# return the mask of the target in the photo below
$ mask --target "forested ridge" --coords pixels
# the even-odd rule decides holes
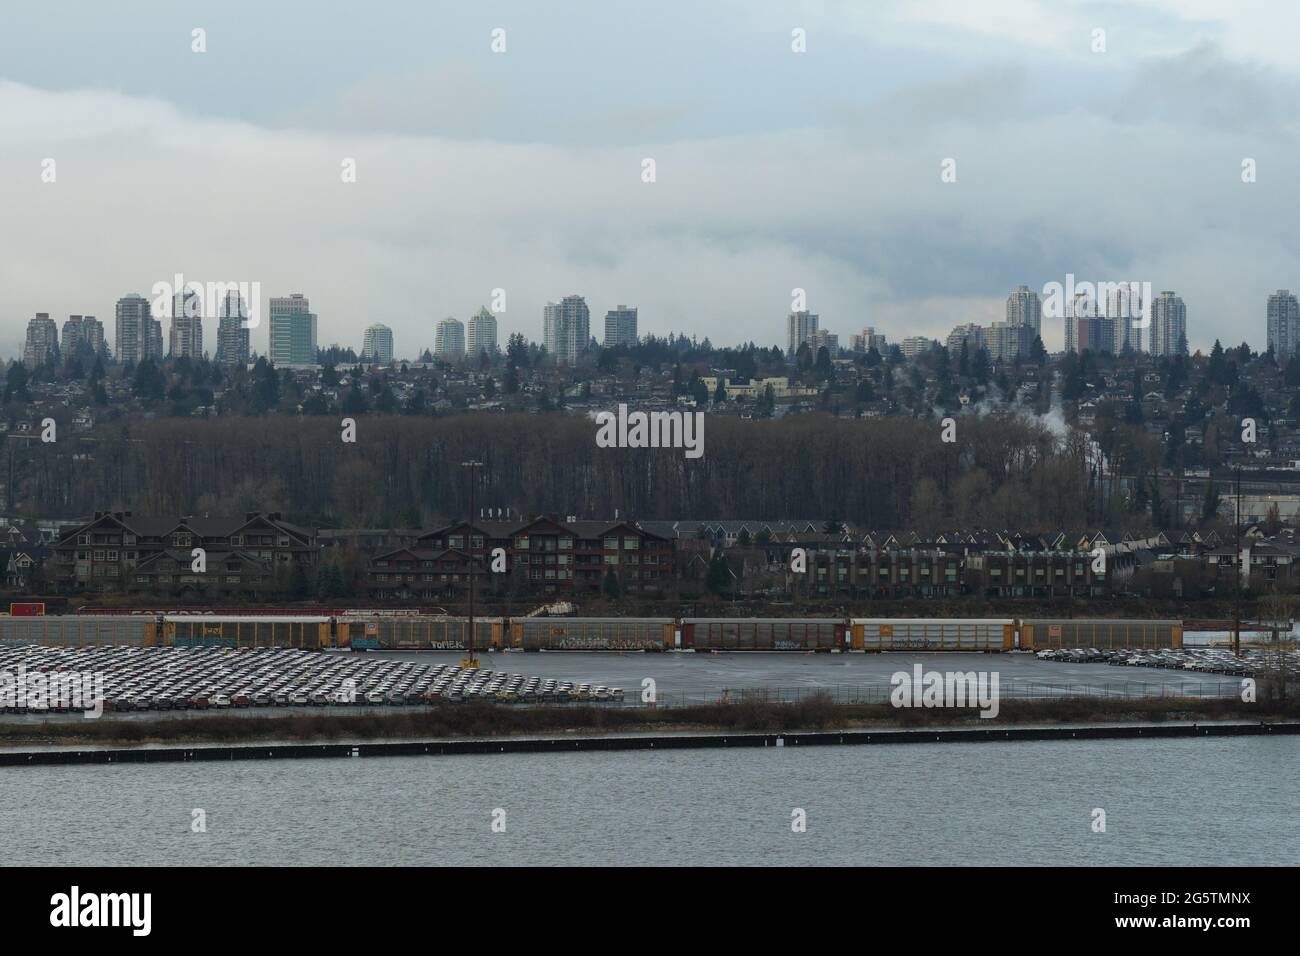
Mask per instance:
[[[1100,517],[1081,440],[1058,441],[1040,422],[1015,415],[961,418],[954,443],[941,442],[939,422],[904,418],[848,419],[813,413],[774,421],[707,416],[703,458],[691,460],[675,449],[601,449],[595,443],[596,425],[588,418],[558,413],[545,415],[357,416],[357,442],[345,444],[338,420],[315,417],[167,419],[103,427],[50,444],[9,439],[0,468],[13,467],[11,511],[32,516],[79,516],[111,508],[146,514],[234,513],[253,510],[281,510],[287,519],[342,527],[419,525],[468,512],[468,475],[459,463],[472,458],[484,462],[475,496],[478,507],[511,509],[511,515],[545,513],[604,519],[613,515],[645,519],[708,518],[833,518],[872,528],[991,526],[1042,530],[1088,526]]]

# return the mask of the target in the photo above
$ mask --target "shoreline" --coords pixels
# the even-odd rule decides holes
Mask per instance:
[[[364,741],[337,743],[281,743],[171,747],[143,746],[109,749],[22,751],[0,751],[0,767],[95,764],[224,761],[270,759],[352,758],[383,756],[444,756],[507,753],[566,753],[570,752],[867,745],[1082,740],[1119,740],[1259,736],[1300,736],[1300,721],[1260,722],[1230,722],[1159,724],[1100,724],[1066,727],[1037,727],[886,729],[751,733],[690,733],[385,741]]]

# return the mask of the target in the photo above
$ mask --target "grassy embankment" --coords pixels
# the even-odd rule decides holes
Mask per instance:
[[[1085,723],[1185,720],[1300,720],[1300,699],[1246,703],[1236,700],[1159,699],[1140,700],[1070,699],[1051,701],[1003,701],[997,718],[984,719],[971,709],[897,709],[888,704],[836,704],[829,698],[812,697],[797,703],[781,704],[756,700],[673,708],[615,708],[592,706],[529,707],[478,702],[388,713],[351,715],[297,714],[257,716],[200,715],[152,720],[88,720],[79,717],[33,725],[0,722],[0,747],[43,745],[234,744],[262,741],[312,742],[594,734],[669,733],[687,731],[770,732],[952,726],[984,729],[1021,724]]]

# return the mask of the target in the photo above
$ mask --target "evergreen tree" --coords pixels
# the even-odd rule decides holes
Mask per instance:
[[[603,583],[603,592],[605,596],[614,599],[620,598],[621,592],[621,587],[617,576],[612,567],[607,569]]]
[[[146,358],[139,363],[135,370],[132,387],[132,391],[135,396],[145,402],[155,402],[163,399],[166,389],[165,379],[161,371],[152,359]]]
[[[719,595],[724,595],[731,587],[732,577],[724,550],[720,546],[714,550],[710,561],[707,576],[707,585],[710,591]]]
[[[12,401],[26,403],[32,400],[28,388],[28,373],[22,362],[16,361],[10,365],[6,375],[6,381],[3,396],[3,403],[7,404]]]
[[[288,585],[288,598],[293,601],[301,601],[307,599],[310,595],[310,584],[304,564],[299,561],[294,561]]]
[[[815,364],[815,372],[817,381],[829,381],[833,376],[833,367],[828,349],[824,345],[818,349]]]
[[[1215,520],[1218,516],[1218,512],[1221,500],[1221,495],[1214,481],[1211,479],[1207,485],[1202,510],[1202,519],[1207,522]]]

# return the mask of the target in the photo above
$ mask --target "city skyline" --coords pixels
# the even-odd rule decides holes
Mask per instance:
[[[705,13],[679,3],[620,16],[589,3],[548,13],[509,3],[497,10],[510,45],[494,54],[488,22],[469,11],[406,9],[411,27],[398,37],[378,20],[339,29],[309,4],[234,38],[212,4],[118,14],[95,39],[68,36],[21,8],[0,44],[0,180],[8,228],[0,239],[0,351],[17,355],[32,314],[104,313],[124,293],[180,271],[206,280],[258,280],[265,289],[311,288],[321,319],[319,341],[355,344],[376,315],[391,325],[398,342],[417,343],[440,316],[468,317],[499,288],[508,294],[498,333],[536,335],[536,315],[565,288],[581,289],[596,312],[636,298],[642,335],[691,330],[716,342],[782,341],[791,288],[806,289],[810,308],[844,331],[869,326],[941,339],[960,323],[990,324],[1004,316],[1006,291],[1033,275],[1142,279],[1185,298],[1192,350],[1219,339],[1260,343],[1253,293],[1300,285],[1286,211],[1300,204],[1300,186],[1282,171],[1295,144],[1297,66],[1279,40],[1300,18],[1292,9],[1224,20],[1211,9],[1181,12],[1164,3],[1074,4],[1066,11],[1027,0],[1008,11],[933,14],[900,4],[796,6],[723,3]],[[602,35],[585,68],[555,66],[573,35]],[[207,51],[192,52],[189,32],[208,16]],[[433,29],[446,42],[432,58],[419,41]],[[1062,329],[1044,326],[1046,348],[1062,348]],[[806,53],[791,50],[792,29],[807,31]],[[1093,50],[1096,27],[1106,28],[1105,50]],[[1083,140],[1105,145],[1085,151],[1061,148]],[[43,182],[45,159],[56,162],[57,178]],[[664,49],[682,69],[664,75]],[[655,160],[654,180],[643,180],[644,160]],[[310,35],[311,52],[289,40]],[[351,159],[356,181],[339,176]]]
[[[116,334],[109,353],[119,362],[117,339],[124,336],[127,360],[206,355],[225,365],[262,355],[280,365],[313,365],[316,348],[351,348],[360,357],[372,356],[371,340],[381,331],[388,360],[417,360],[426,351],[443,360],[457,360],[482,351],[499,352],[498,317],[483,305],[465,321],[450,316],[432,323],[432,336],[403,352],[391,327],[377,322],[362,330],[360,343],[317,341],[317,317],[303,293],[271,298],[262,348],[251,339],[255,329],[244,328],[238,320],[243,308],[238,291],[223,300],[212,350],[203,338],[201,295],[177,293],[171,316],[153,317],[148,300],[131,293],[116,303]],[[845,339],[844,351],[866,351],[874,342],[900,346],[910,357],[924,340],[954,348],[963,339],[972,348],[985,347],[995,361],[1028,354],[1035,337],[1042,338],[1049,354],[1088,349],[1118,354],[1127,347],[1156,356],[1201,353],[1187,341],[1187,311],[1184,299],[1175,290],[1163,290],[1151,300],[1145,326],[1139,318],[1139,296],[1134,295],[1131,315],[1127,298],[1112,291],[1105,303],[1081,293],[1062,316],[1043,319],[1042,292],[1020,283],[1005,298],[1005,316],[987,324],[961,321],[939,335],[890,336],[888,328],[869,326],[845,334],[822,326],[820,314],[807,309],[787,314],[784,351],[790,358],[804,341],[837,352]],[[591,334],[590,307],[582,295],[572,294],[543,308],[540,336],[523,331],[524,340],[544,346],[553,361],[573,365],[583,342],[605,348],[639,342],[639,308],[620,304],[605,313],[603,339]],[[1300,351],[1300,305],[1289,289],[1277,288],[1266,297],[1255,335],[1214,339],[1229,348],[1245,342],[1261,354],[1271,348],[1283,359]],[[15,358],[31,365],[30,355],[43,352],[45,340],[59,341],[59,327],[46,311],[28,320],[25,340]],[[780,343],[760,340],[710,342],[716,347],[735,347],[752,341],[761,348]],[[1048,331],[1058,326],[1065,348],[1047,348]],[[81,335],[82,314],[71,314],[74,338]],[[166,320],[168,348],[160,352]],[[98,322],[98,343],[109,345]],[[45,332],[45,322],[54,323],[54,333]],[[131,310],[124,325],[123,308]],[[668,334],[690,334],[682,328]],[[279,342],[277,360],[272,342]]]

